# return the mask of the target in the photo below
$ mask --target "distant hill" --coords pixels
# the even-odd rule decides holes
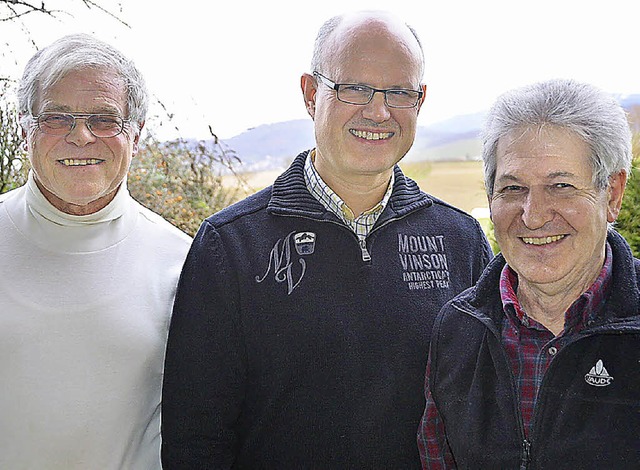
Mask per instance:
[[[314,146],[313,123],[311,119],[303,119],[262,125],[251,129],[224,141],[225,145],[234,150],[242,162],[241,171],[258,171],[285,168],[298,153]],[[408,161],[437,160],[472,160],[480,158],[481,149],[480,136],[486,113],[486,111],[458,116],[430,125],[417,127],[415,143],[405,158]],[[640,105],[640,94],[616,96],[626,110]]]

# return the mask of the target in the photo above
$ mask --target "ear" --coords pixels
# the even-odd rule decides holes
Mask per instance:
[[[489,211],[489,218],[493,225],[493,218],[492,201],[492,197],[487,194],[487,200]]]
[[[306,73],[301,76],[301,87],[304,99],[306,109],[312,119],[315,117],[315,98],[317,91],[317,83],[315,79],[312,75]]]
[[[139,149],[139,141],[142,130],[145,124],[145,120],[140,125],[139,130],[135,135],[133,141],[132,151],[132,155],[136,155]]]
[[[26,151],[30,150],[29,149],[29,144],[28,133],[24,126],[20,125],[21,134],[23,145]],[[19,117],[19,122],[23,122],[22,121],[23,116],[21,114]]]
[[[624,169],[610,176],[607,190],[608,206],[607,221],[611,223],[615,221],[619,215],[627,179],[627,173]]]
[[[422,92],[422,95],[417,105],[417,112],[419,113],[420,110],[423,103],[424,103],[426,96],[427,89],[427,85],[426,84],[422,84],[421,83],[420,88]]]

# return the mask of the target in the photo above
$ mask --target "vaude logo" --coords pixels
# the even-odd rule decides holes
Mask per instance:
[[[598,360],[595,366],[592,367],[588,374],[585,375],[585,380],[587,384],[598,387],[604,387],[610,385],[613,380],[613,376],[610,376],[608,372],[604,366],[602,360]]]

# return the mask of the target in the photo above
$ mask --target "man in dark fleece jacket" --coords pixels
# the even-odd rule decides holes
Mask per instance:
[[[418,113],[424,98],[422,49],[412,29],[384,12],[363,12],[331,19],[319,30],[310,74],[303,74],[301,85],[307,108],[316,125],[316,149],[301,153],[274,185],[207,219],[197,235],[181,276],[168,342],[163,401],[163,464],[165,469],[247,468],[258,469],[420,468],[415,434],[425,402],[421,392],[432,323],[440,307],[457,293],[474,284],[492,255],[479,224],[472,217],[422,192],[396,165],[413,144]]]
[[[426,407],[418,434],[418,442],[425,469],[640,469],[640,260],[634,258],[628,243],[610,226],[618,216],[632,159],[632,140],[626,114],[614,97],[590,85],[563,79],[541,82],[502,94],[488,114],[483,149],[485,180],[495,232],[502,253],[489,264],[477,285],[447,303],[435,321],[425,386]]]

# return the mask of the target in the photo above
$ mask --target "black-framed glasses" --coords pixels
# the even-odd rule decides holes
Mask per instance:
[[[45,134],[54,135],[67,135],[76,127],[77,119],[84,119],[89,130],[95,137],[102,138],[114,137],[123,132],[125,124],[131,121],[117,115],[107,114],[62,113],[50,112],[45,112],[33,117],[37,124],[38,129]]]
[[[379,89],[361,84],[353,84],[337,83],[329,79],[316,71],[312,75],[329,87],[336,91],[337,100],[350,104],[359,105],[365,105],[371,102],[375,93],[379,92],[384,94],[386,106],[393,108],[412,108],[416,106],[423,95],[423,91],[399,88],[385,89]]]

